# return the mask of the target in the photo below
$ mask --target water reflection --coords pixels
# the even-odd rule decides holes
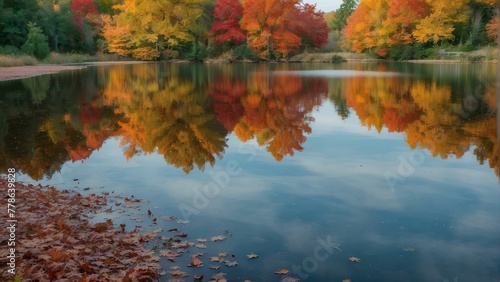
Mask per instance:
[[[64,162],[85,160],[110,137],[120,138],[124,156],[128,159],[138,154],[162,154],[166,162],[188,173],[196,167],[201,170],[223,156],[228,134],[235,134],[243,143],[254,139],[278,161],[303,149],[307,134],[311,133],[312,112],[328,98],[343,119],[355,113],[363,126],[380,132],[384,127],[390,132],[404,132],[408,145],[413,149],[419,147],[429,150],[434,156],[459,158],[471,148],[479,163],[486,163],[498,173],[498,151],[496,129],[496,92],[494,74],[468,71],[455,72],[416,66],[411,75],[329,77],[309,75],[303,76],[298,72],[281,72],[294,67],[258,65],[254,66],[141,64],[98,68],[0,83],[0,171],[5,172],[9,166],[18,168],[36,180],[51,176],[60,170]],[[381,72],[405,71],[408,66],[367,65],[358,68]]]

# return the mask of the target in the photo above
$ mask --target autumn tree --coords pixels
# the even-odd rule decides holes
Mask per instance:
[[[298,36],[302,38],[302,46],[309,46],[315,48],[319,48],[328,42],[328,27],[324,19],[324,12],[316,10],[316,5],[306,4],[301,5],[297,6],[295,17],[295,21],[296,25],[295,29]]]
[[[424,18],[429,14],[429,7],[425,0],[390,0],[387,14],[382,31],[382,36],[386,36],[386,42],[388,46],[399,44],[409,44],[414,42],[413,33],[419,21]]]
[[[318,47],[326,43],[328,33],[328,29],[323,19],[323,13],[315,11],[315,6],[307,4],[303,5],[299,0],[252,0],[244,2],[244,9],[242,21],[242,28],[247,31],[250,47],[258,52],[261,58],[268,58],[276,52],[279,56],[285,57],[289,54],[298,50],[303,42],[304,37],[315,47]]]
[[[217,44],[227,43],[231,43],[237,45],[246,40],[246,36],[245,32],[241,28],[239,22],[243,15],[243,7],[239,0],[217,0],[214,11],[214,17],[217,21],[213,23],[210,32],[215,35],[214,39]]]
[[[465,13],[467,6],[468,0],[444,0],[440,1],[426,0],[426,3],[429,5],[430,13],[427,17],[421,19],[417,25],[413,35],[418,42],[426,43],[430,41],[436,43],[439,41],[453,38],[454,24],[459,22],[463,22],[467,20],[467,14]]]
[[[104,17],[104,26],[102,30],[103,35],[108,42],[108,49],[110,52],[125,56],[131,56],[138,59],[149,60],[157,59],[160,55],[160,52],[166,48],[176,46],[182,43],[193,41],[194,37],[192,30],[196,30],[199,26],[198,19],[203,15],[203,7],[207,0],[182,0],[173,2],[169,1],[139,0],[124,0],[123,4],[115,6],[118,12],[115,16]]]
[[[353,51],[360,52],[367,49],[371,49],[378,46],[383,46],[385,40],[383,34],[383,27],[388,7],[388,0],[365,0],[360,2],[357,8],[347,20],[347,25],[344,30],[344,33],[347,39],[347,43]]]
[[[486,30],[487,34],[490,39],[497,40],[498,36],[499,22],[499,18],[500,17],[496,16],[487,24],[486,25]]]
[[[98,16],[99,12],[96,3],[92,0],[72,0],[71,5],[71,9],[73,13],[73,18],[77,27],[80,31],[83,40],[86,44],[86,48],[89,53],[94,53],[95,49],[95,42],[94,38],[98,33]]]

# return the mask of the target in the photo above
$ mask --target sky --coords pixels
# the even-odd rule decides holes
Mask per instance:
[[[316,4],[316,8],[323,11],[324,12],[329,12],[335,10],[341,6],[342,0],[304,0],[304,3],[315,4]]]

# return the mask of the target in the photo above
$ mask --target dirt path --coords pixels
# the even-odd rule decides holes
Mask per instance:
[[[27,66],[5,67],[0,67],[0,81],[20,79],[24,78],[37,76],[47,74],[56,73],[65,70],[72,70],[81,69],[86,66],[73,66],[51,65],[38,65],[36,66]]]

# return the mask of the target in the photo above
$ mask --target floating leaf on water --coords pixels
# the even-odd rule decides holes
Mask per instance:
[[[216,274],[211,277],[211,281],[218,282],[227,282],[226,275],[226,274],[221,272]]]
[[[187,273],[179,270],[176,270],[172,272],[169,273],[174,276],[185,277],[190,276]]]
[[[222,252],[217,255],[220,257],[226,257],[227,255],[227,253],[223,252]]]
[[[218,270],[220,267],[221,266],[215,265],[209,265],[209,268],[214,270]]]
[[[405,252],[414,252],[417,250],[415,248],[411,247],[407,247],[403,249]]]
[[[360,262],[361,259],[356,257],[351,257],[347,259],[350,261],[353,262]]]
[[[248,259],[253,259],[258,258],[258,255],[257,255],[253,253],[252,253],[248,255],[247,254]]]
[[[190,222],[186,220],[185,220],[178,220],[177,223],[180,224],[186,224]]]
[[[220,262],[221,261],[219,256],[213,256],[209,258],[211,262]]]
[[[207,246],[203,244],[196,244],[195,247],[198,248],[203,249],[207,248]]]
[[[297,282],[301,280],[290,277],[286,277],[281,280],[279,281],[282,282]]]
[[[206,243],[207,241],[207,239],[203,238],[200,238],[196,239],[197,242],[202,243]]]
[[[225,264],[230,267],[233,267],[238,265],[238,262],[236,261],[230,262],[232,261],[225,261]]]
[[[289,272],[289,270],[281,268],[279,269],[277,269],[279,270],[274,273],[276,274],[283,275],[287,275]]]
[[[201,255],[199,254],[194,254],[193,256],[192,254],[191,264],[187,266],[190,267],[203,267],[203,263],[198,257]]]
[[[221,241],[226,239],[226,237],[222,235],[218,235],[218,236],[211,237],[210,239],[212,242]]]

